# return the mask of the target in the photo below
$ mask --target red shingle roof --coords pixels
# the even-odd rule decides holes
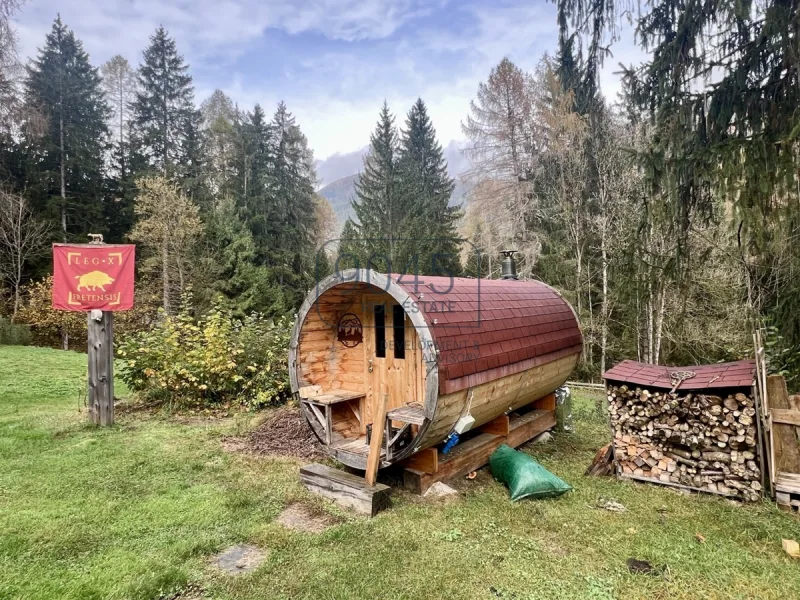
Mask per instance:
[[[671,381],[670,373],[681,371],[691,371],[696,373],[695,377],[683,381],[679,387],[680,390],[694,390],[739,387],[751,387],[754,381],[755,365],[755,360],[745,360],[734,362],[706,365],[678,367],[668,367],[648,364],[630,360],[625,360],[603,374],[604,379],[619,382],[631,383],[644,386],[670,389],[674,386]]]
[[[582,336],[576,316],[569,304],[552,288],[541,282],[434,277],[421,276],[418,287],[410,276],[392,278],[416,301],[417,307],[405,307],[406,311],[419,310],[425,317],[439,353],[439,387],[441,395],[450,393],[512,374],[580,352],[582,348]]]

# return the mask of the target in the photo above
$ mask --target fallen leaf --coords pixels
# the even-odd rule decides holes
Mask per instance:
[[[477,471],[473,471],[468,474],[467,474],[466,478],[470,480],[474,480],[475,479],[477,475]]]
[[[793,540],[783,539],[782,544],[783,550],[791,557],[796,559],[800,559],[800,546],[797,541]]]
[[[604,509],[613,512],[621,513],[626,511],[626,507],[620,503],[612,499],[607,500],[602,498],[598,500],[597,508]]]
[[[632,527],[627,530],[627,533],[632,535],[637,533],[637,530],[634,528]]]
[[[703,544],[706,542],[706,538],[701,534],[698,531],[695,535],[696,540],[700,543]]]

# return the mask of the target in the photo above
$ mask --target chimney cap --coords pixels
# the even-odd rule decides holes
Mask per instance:
[[[514,250],[502,250],[501,253],[504,257],[501,266],[501,278],[505,280],[514,280],[518,279],[514,257],[513,255],[518,251]]]

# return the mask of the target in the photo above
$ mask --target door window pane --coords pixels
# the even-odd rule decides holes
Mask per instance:
[[[386,343],[385,320],[385,305],[374,305],[374,312],[375,336],[376,357],[381,358],[385,358],[386,354]]]
[[[394,347],[394,358],[399,359],[405,359],[405,312],[402,306],[398,305],[393,305],[393,331],[394,337],[393,341]]]

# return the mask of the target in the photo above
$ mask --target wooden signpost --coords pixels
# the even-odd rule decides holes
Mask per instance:
[[[112,426],[114,421],[113,350],[113,311],[128,310],[133,307],[135,245],[104,244],[101,234],[89,234],[93,241],[88,244],[53,244],[54,276],[52,305],[54,309],[87,312],[88,346],[88,411],[90,422],[100,426]]]

